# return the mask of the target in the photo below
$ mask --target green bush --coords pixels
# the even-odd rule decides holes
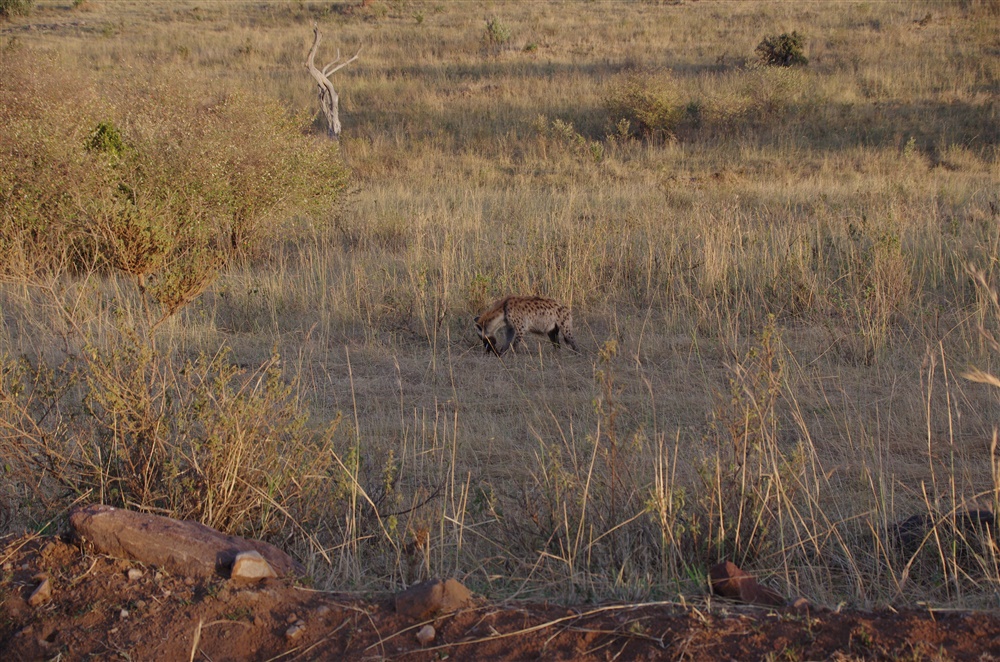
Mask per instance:
[[[685,111],[685,104],[681,103],[675,86],[671,78],[665,74],[658,75],[640,72],[631,72],[611,83],[605,97],[605,103],[608,109],[610,124],[615,127],[618,134],[626,133],[646,137],[668,139],[673,137]]]
[[[118,158],[125,152],[126,148],[125,142],[122,138],[119,130],[110,122],[102,121],[95,128],[88,137],[85,145],[86,151],[103,153],[108,155],[112,158]]]
[[[484,32],[483,39],[484,45],[487,51],[494,55],[499,54],[500,51],[508,45],[512,38],[511,28],[497,17],[493,17],[487,20]]]
[[[805,38],[794,31],[790,33],[784,33],[765,37],[756,47],[755,52],[763,63],[770,66],[804,66],[808,64],[808,60],[803,51]]]
[[[25,15],[30,12],[34,4],[34,0],[0,0],[0,17],[8,17],[16,15]]]

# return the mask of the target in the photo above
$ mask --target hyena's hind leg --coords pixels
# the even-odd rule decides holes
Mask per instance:
[[[560,328],[558,324],[555,324],[550,332],[547,334],[550,341],[555,345],[559,346],[559,338]]]

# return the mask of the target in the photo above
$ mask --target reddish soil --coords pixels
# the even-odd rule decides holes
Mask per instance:
[[[422,647],[415,634],[421,625],[396,615],[390,599],[369,601],[305,589],[279,579],[241,585],[225,579],[187,580],[122,560],[92,554],[54,538],[25,537],[0,541],[0,658],[7,660],[61,659],[200,660],[295,660],[362,659],[453,660],[523,659],[580,660],[693,659],[705,660],[903,659],[1000,660],[1000,616],[988,613],[910,611],[877,613],[769,610],[713,602],[684,607],[669,604],[562,607],[552,605],[479,602],[462,611],[435,619],[436,638]],[[51,600],[34,607],[27,600],[45,573],[54,589]],[[144,574],[130,581],[126,572],[134,567]],[[295,637],[287,634],[296,623],[305,624]]]

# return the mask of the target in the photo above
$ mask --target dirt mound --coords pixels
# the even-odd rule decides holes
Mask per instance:
[[[844,656],[867,659],[1000,659],[1000,617],[991,614],[946,612],[800,613],[790,610],[770,610],[704,603],[686,607],[669,603],[564,607],[541,604],[503,604],[478,601],[472,606],[432,621],[434,638],[423,646],[416,636],[425,624],[397,615],[390,599],[370,601],[298,587],[290,580],[267,579],[246,584],[221,578],[186,579],[134,563],[94,554],[55,538],[25,537],[0,541],[0,658],[20,660],[48,659],[79,660],[91,655],[106,659],[192,659],[231,660],[296,660],[400,658],[422,660],[536,659],[576,660],[688,658],[693,659],[756,659],[772,654],[790,659],[821,659]],[[31,607],[28,599],[46,577],[52,589],[52,596]]]

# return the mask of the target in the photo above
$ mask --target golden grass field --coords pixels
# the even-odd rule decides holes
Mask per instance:
[[[182,516],[282,544],[307,561],[320,586],[382,591],[430,575],[454,575],[493,597],[634,598],[700,592],[708,566],[726,557],[790,593],[833,605],[937,604],[996,607],[1000,585],[997,546],[964,540],[954,525],[968,509],[999,507],[1000,460],[994,444],[1000,391],[988,382],[1000,357],[996,287],[1000,242],[1000,8],[995,0],[952,2],[421,2],[39,1],[32,12],[0,23],[0,91],[9,159],[47,195],[32,197],[31,220],[80,211],[77,231],[116,226],[124,213],[83,146],[100,121],[113,121],[127,143],[180,147],[161,181],[144,160],[130,210],[156,198],[150,220],[178,210],[213,224],[196,185],[159,199],[152,182],[199,182],[215,171],[304,162],[313,170],[249,170],[248,190],[346,166],[342,188],[302,196],[321,205],[294,205],[256,189],[261,251],[226,262],[197,294],[153,328],[148,292],[99,247],[74,260],[53,237],[23,242],[22,174],[0,178],[7,262],[0,293],[4,394],[0,451],[9,480],[0,493],[0,523],[10,530],[58,521],[73,500],[99,500]],[[490,302],[508,293],[548,295],[572,305],[579,354],[537,343],[502,360],[484,354],[471,319]],[[339,146],[327,146],[314,85],[304,66],[315,21],[324,35],[318,61],[361,54],[335,76],[344,128]],[[675,112],[670,131],[640,136],[615,113],[629,84],[647,89]],[[753,50],[765,36],[794,31],[806,36],[807,67],[760,66]],[[893,525],[917,513],[930,519],[918,550],[898,550]],[[38,144],[73,165],[47,171]],[[212,112],[225,119],[198,133]]]

